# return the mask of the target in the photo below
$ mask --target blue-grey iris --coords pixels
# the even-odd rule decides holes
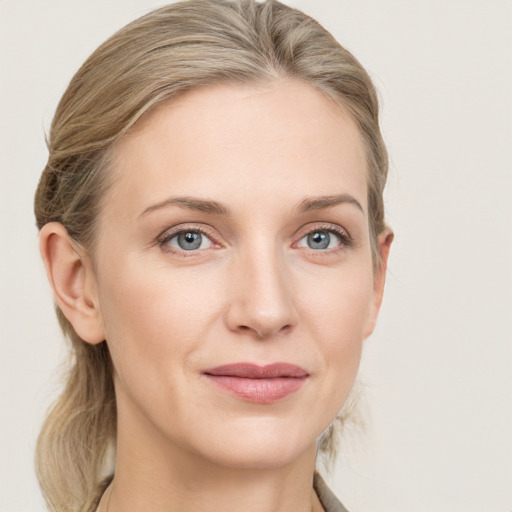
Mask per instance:
[[[180,248],[185,251],[198,249],[201,245],[202,241],[202,237],[201,233],[195,232],[184,232],[177,235],[177,243]]]
[[[320,250],[328,248],[330,241],[330,234],[326,231],[317,231],[312,233],[307,236],[307,245],[312,249],[320,249]]]

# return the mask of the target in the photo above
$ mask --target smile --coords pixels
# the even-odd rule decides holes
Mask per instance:
[[[204,374],[210,381],[222,389],[246,401],[262,404],[269,404],[280,400],[300,389],[309,376],[308,372],[301,367],[287,363],[276,363],[264,366],[260,366],[250,363],[235,363],[206,370]]]

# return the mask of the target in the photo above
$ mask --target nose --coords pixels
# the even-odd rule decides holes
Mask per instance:
[[[296,296],[285,259],[274,247],[270,247],[266,250],[251,251],[245,256],[239,255],[230,275],[230,282],[229,305],[226,316],[227,327],[232,331],[248,335],[261,340],[271,338],[292,331],[296,325],[299,317],[295,302]]]

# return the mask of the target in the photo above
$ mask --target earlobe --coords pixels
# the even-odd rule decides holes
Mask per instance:
[[[66,229],[61,223],[51,222],[43,226],[40,233],[40,251],[45,266],[48,279],[53,290],[55,299],[58,305],[79,336],[85,341],[93,344],[101,342],[105,339],[102,319],[99,304],[96,280],[90,260],[83,249],[70,237]]]
[[[363,338],[367,338],[374,330],[381,305],[384,291],[387,267],[390,248],[394,238],[394,234],[388,227],[378,236],[378,247],[380,259],[374,273],[373,298],[366,331]]]

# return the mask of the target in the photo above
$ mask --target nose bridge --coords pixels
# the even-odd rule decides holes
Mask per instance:
[[[231,330],[250,332],[260,338],[266,338],[290,330],[296,324],[297,318],[291,281],[285,257],[276,244],[266,239],[251,244],[238,254],[232,285],[232,294],[228,317]]]

